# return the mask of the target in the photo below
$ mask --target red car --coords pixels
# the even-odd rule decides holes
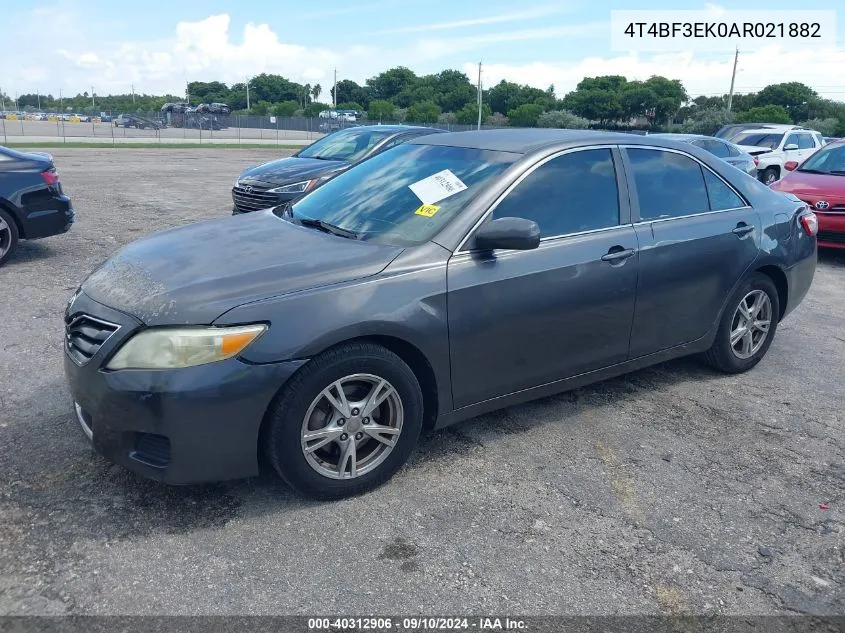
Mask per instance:
[[[800,164],[794,161],[785,162],[784,168],[791,173],[769,186],[775,190],[792,194],[808,204],[818,217],[818,246],[832,248],[845,249],[845,139],[826,145]]]

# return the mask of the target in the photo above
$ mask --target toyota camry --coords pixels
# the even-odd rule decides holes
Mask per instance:
[[[385,482],[407,460],[421,432],[688,354],[697,354],[719,371],[735,373],[751,369],[764,357],[782,320],[800,303],[810,287],[816,264],[816,218],[804,202],[771,190],[701,148],[664,139],[592,132],[511,129],[428,135],[394,147],[336,176],[292,205],[166,230],[125,246],[86,278],[66,307],[64,364],[78,424],[100,453],[142,475],[173,484],[255,476],[262,456],[297,492],[325,499],[357,494]]]

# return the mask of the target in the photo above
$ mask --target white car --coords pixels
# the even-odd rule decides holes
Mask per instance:
[[[784,163],[791,161],[802,162],[825,145],[822,134],[813,130],[784,125],[743,131],[731,140],[744,151],[754,156],[757,162],[758,177],[764,184],[769,185],[778,180],[785,174]]]

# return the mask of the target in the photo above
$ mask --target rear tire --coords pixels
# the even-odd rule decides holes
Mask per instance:
[[[765,355],[776,333],[780,311],[779,298],[776,287],[770,278],[762,273],[754,273],[737,290],[730,299],[722,316],[713,346],[703,355],[705,362],[716,369],[726,373],[741,373],[753,368]]]
[[[383,484],[404,464],[417,442],[423,423],[423,399],[419,382],[410,367],[396,354],[378,345],[362,342],[342,345],[313,358],[291,379],[270,407],[264,447],[270,463],[279,475],[295,490],[302,495],[319,499],[336,499],[360,494]]]
[[[0,266],[9,259],[16,248],[19,240],[19,235],[17,226],[11,215],[0,207]]]

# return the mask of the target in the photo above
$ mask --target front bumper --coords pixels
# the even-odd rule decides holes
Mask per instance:
[[[817,238],[819,247],[845,249],[845,213],[826,213],[813,209],[818,219],[819,225],[819,232]]]
[[[85,365],[80,365],[70,357],[65,346],[64,369],[73,400],[77,420],[91,440],[96,451],[111,460],[143,476],[171,484],[201,483],[254,476],[258,473],[259,432],[266,411],[277,392],[304,361],[255,365],[232,359],[195,367],[172,370],[130,370],[110,371],[102,369],[103,364],[118,347],[142,326],[134,318],[107,308],[80,293],[69,312],[70,316],[86,314],[121,326]]]

